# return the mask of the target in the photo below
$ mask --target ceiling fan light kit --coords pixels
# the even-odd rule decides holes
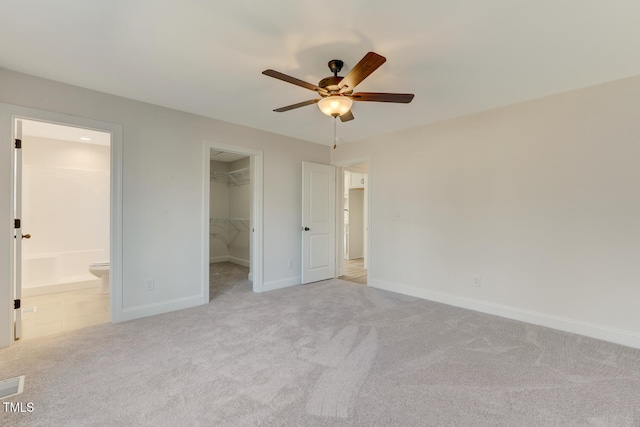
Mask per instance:
[[[337,76],[344,64],[342,60],[334,59],[329,61],[328,66],[334,75],[322,79],[317,86],[291,76],[269,69],[262,72],[263,74],[316,92],[322,97],[279,108],[272,111],[282,112],[317,103],[322,113],[335,118],[340,117],[342,122],[353,120],[354,116],[350,110],[354,101],[398,103],[410,103],[415,95],[411,94],[366,92],[353,93],[353,89],[386,61],[385,57],[373,52],[369,52],[343,77]]]
[[[335,118],[342,115],[346,113],[351,109],[353,102],[350,98],[338,95],[333,95],[321,99],[318,103],[319,108],[325,115],[331,116]]]

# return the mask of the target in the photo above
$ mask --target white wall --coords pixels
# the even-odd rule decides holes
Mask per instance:
[[[640,119],[640,76],[566,93],[427,126],[342,145],[331,155],[334,163],[370,156],[371,222],[370,285],[640,347],[640,188]],[[481,276],[481,287],[473,287],[473,276]]]
[[[301,161],[328,163],[330,154],[328,147],[203,117],[0,69],[0,102],[93,119],[123,125],[123,303],[124,320],[201,303],[201,273],[205,267],[202,254],[203,240],[209,237],[203,226],[203,170],[202,147],[205,140],[264,150],[264,289],[283,284],[293,284],[300,277]],[[2,201],[0,223],[12,224],[10,204],[11,185],[10,168],[12,152],[8,139],[10,135],[9,124],[2,122],[0,128],[7,142],[0,150],[0,197]],[[7,296],[6,288],[9,278],[9,261],[0,264],[1,290]],[[0,250],[1,260],[8,260],[11,230],[7,227],[3,233],[5,243]],[[144,289],[145,278],[155,278],[155,289],[149,292]],[[287,261],[290,257],[297,261],[292,269],[288,268]]]
[[[23,181],[22,220],[23,232],[31,234],[31,239],[23,241],[23,288],[29,288],[96,279],[87,269],[90,262],[109,260],[109,196],[110,147],[71,141],[24,136],[22,147]]]

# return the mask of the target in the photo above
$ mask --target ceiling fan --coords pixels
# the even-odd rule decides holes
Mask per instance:
[[[410,103],[414,97],[414,94],[370,92],[360,92],[352,93],[355,87],[384,63],[386,58],[374,52],[369,52],[343,77],[337,76],[344,64],[342,60],[334,59],[328,62],[328,66],[334,75],[324,78],[316,85],[295,78],[271,69],[265,70],[262,74],[302,87],[317,92],[321,97],[286,106],[273,110],[275,112],[282,112],[317,103],[321,111],[325,114],[335,118],[339,117],[344,122],[355,119],[350,109],[354,101],[382,102],[399,103]]]

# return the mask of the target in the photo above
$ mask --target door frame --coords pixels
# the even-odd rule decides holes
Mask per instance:
[[[366,217],[367,239],[365,247],[366,253],[366,258],[367,284],[370,283],[372,275],[372,246],[371,242],[372,224],[372,190],[372,162],[370,157],[362,157],[332,163],[336,168],[336,252],[337,258],[336,262],[337,270],[337,277],[344,275],[345,264],[344,263],[344,182],[344,173],[347,167],[356,165],[366,163],[368,168],[367,177],[367,185],[365,191],[366,202],[365,206],[366,210]]]
[[[2,144],[0,159],[8,158],[3,163],[3,175],[0,179],[0,187],[6,187],[10,196],[8,208],[1,215],[7,219],[3,240],[9,243],[9,255],[5,273],[0,267],[0,296],[8,297],[7,301],[13,301],[14,272],[13,223],[14,175],[13,146],[15,119],[21,119],[45,122],[100,131],[111,134],[110,157],[110,322],[115,323],[122,322],[122,297],[123,293],[122,278],[122,179],[123,132],[122,125],[74,116],[8,104],[0,104],[0,134],[7,138]],[[0,348],[7,347],[13,343],[13,303],[10,307],[6,306],[0,307],[0,318],[4,318],[8,324],[0,327]],[[4,188],[0,188],[5,193]]]
[[[262,150],[246,147],[226,144],[204,139],[202,157],[203,162],[202,209],[202,228],[204,232],[202,242],[202,304],[209,304],[210,256],[209,252],[210,238],[210,170],[211,150],[220,151],[250,156],[251,187],[252,185],[250,225],[252,231],[250,242],[250,279],[253,285],[253,292],[258,293],[263,292],[263,172],[264,156]]]

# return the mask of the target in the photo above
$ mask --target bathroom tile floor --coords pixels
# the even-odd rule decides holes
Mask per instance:
[[[109,294],[100,294],[99,282],[96,280],[96,287],[87,289],[34,296],[24,296],[21,303],[23,309],[22,318],[22,339],[29,339],[85,327],[96,324],[109,322]],[[30,310],[35,307],[35,311]]]

